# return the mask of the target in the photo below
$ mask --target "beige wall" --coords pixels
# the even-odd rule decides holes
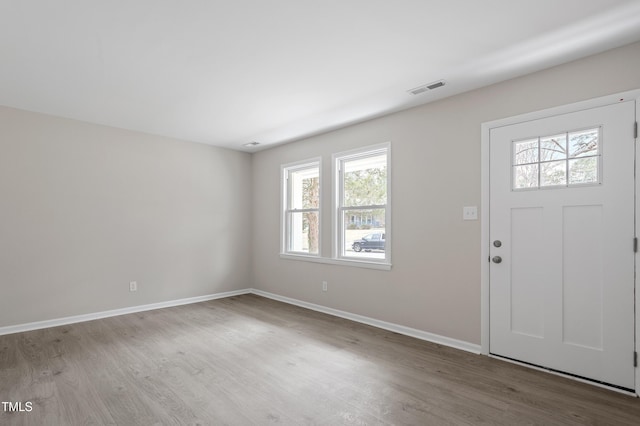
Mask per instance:
[[[480,221],[462,221],[462,207],[468,205],[480,205],[480,127],[483,122],[623,91],[640,88],[640,42],[571,63],[315,137],[253,154],[254,258],[254,286],[262,290],[374,318],[473,343],[480,344]],[[321,156],[323,160],[323,240],[325,249],[329,248],[331,233],[330,186],[332,153],[388,141],[392,141],[393,237],[392,271],[381,271],[279,259],[279,211],[280,189],[279,172],[281,164]],[[323,279],[329,282],[329,292],[320,291]]]
[[[487,121],[640,87],[640,42],[585,59],[371,121],[254,154],[240,153],[213,147],[0,107],[0,327],[253,287],[270,292],[478,344],[480,340],[480,221],[461,221],[463,205],[480,205],[480,123]],[[392,141],[393,213],[393,270],[383,271],[279,259],[279,165],[318,156],[323,157],[323,192],[326,201],[330,199],[331,153],[388,141]],[[325,256],[330,254],[330,203],[324,203],[323,236]],[[136,279],[139,292],[129,293],[128,282]],[[322,280],[329,282],[329,292],[321,292]]]
[[[228,291],[250,287],[251,161],[250,154],[0,107],[0,327]],[[136,293],[129,293],[128,283],[137,280],[139,288]]]

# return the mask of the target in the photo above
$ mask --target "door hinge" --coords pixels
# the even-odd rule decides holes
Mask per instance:
[[[633,243],[633,247],[634,253],[637,253],[638,251],[638,239],[639,238],[635,237]]]
[[[638,123],[637,120],[634,124],[634,138],[638,139]]]
[[[638,367],[638,353],[636,352],[634,352],[634,367]]]

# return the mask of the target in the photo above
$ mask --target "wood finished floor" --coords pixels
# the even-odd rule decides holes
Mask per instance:
[[[272,424],[299,425],[382,424],[415,425],[510,425],[529,424],[552,425],[636,425],[640,424],[640,403],[638,399],[482,356],[475,355],[255,296],[254,294],[4,336],[0,336],[0,401],[33,402],[32,412],[10,413],[0,412],[0,425],[261,425]]]

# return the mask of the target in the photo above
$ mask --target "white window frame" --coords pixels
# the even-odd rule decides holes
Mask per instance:
[[[322,191],[323,187],[322,180],[322,164],[320,156],[312,159],[281,165],[281,212],[280,253],[284,256],[297,256],[313,258],[320,258],[322,251],[322,217],[321,213],[322,205]],[[302,209],[291,209],[291,184],[289,178],[289,173],[317,167],[319,178],[319,195],[318,208]],[[290,218],[290,213],[296,213],[317,212],[318,216],[318,253],[313,253],[290,250],[291,227]]]
[[[335,261],[357,265],[380,265],[387,269],[391,267],[391,222],[391,182],[392,178],[391,161],[391,142],[374,145],[338,153],[332,155],[333,173],[333,202],[333,210],[332,233],[333,237],[332,256]],[[386,153],[387,167],[387,197],[386,204],[381,206],[359,206],[358,208],[366,209],[385,208],[385,259],[368,258],[364,259],[356,256],[347,256],[342,253],[344,242],[344,211],[354,208],[342,206],[343,196],[343,185],[342,166],[344,162],[378,155]]]

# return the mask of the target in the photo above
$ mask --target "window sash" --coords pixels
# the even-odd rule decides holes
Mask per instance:
[[[320,159],[282,166],[283,192],[283,198],[281,245],[281,252],[301,255],[318,257],[321,253],[321,243],[320,239],[322,223],[321,222],[321,176]],[[309,171],[312,175],[316,175],[318,183],[317,207],[305,208],[293,208],[296,201],[294,198],[294,183],[291,176],[296,173],[304,172]],[[317,251],[311,251],[311,247],[307,245],[307,250],[297,249],[305,245],[303,244],[295,244],[295,238],[304,237],[304,232],[300,235],[296,235],[300,230],[294,229],[294,217],[297,215],[302,215],[300,220],[304,221],[306,214],[315,214],[317,218],[316,223],[317,236],[316,234]]]
[[[338,154],[334,154],[334,163],[336,166],[336,187],[337,191],[334,195],[335,204],[334,219],[336,225],[334,229],[334,258],[354,261],[380,263],[390,263],[390,212],[388,207],[390,199],[390,145],[385,143],[384,147],[372,147],[369,149],[365,148],[351,154],[347,153],[342,155]],[[386,184],[386,204],[358,205],[349,205],[345,204],[345,175],[346,163],[358,160],[363,160],[375,156],[386,155],[386,167],[387,171]],[[348,222],[345,216],[345,212],[362,211],[371,211],[374,210],[384,210],[385,232],[387,236],[385,240],[384,258],[372,258],[359,256],[355,254],[351,255],[346,252],[346,234]],[[375,228],[370,231],[374,232]]]
[[[291,253],[312,256],[320,256],[320,216],[319,209],[304,209],[304,211],[298,210],[291,210],[286,212],[286,218],[285,253]],[[310,246],[307,246],[307,250],[300,249],[296,249],[295,239],[296,235],[293,224],[294,218],[293,219],[294,214],[302,214],[302,220],[305,220],[304,213],[315,213],[317,218],[316,222],[317,230],[316,240],[317,246],[316,251],[312,251]],[[304,237],[304,233],[300,236]],[[307,233],[307,239],[309,236]]]

